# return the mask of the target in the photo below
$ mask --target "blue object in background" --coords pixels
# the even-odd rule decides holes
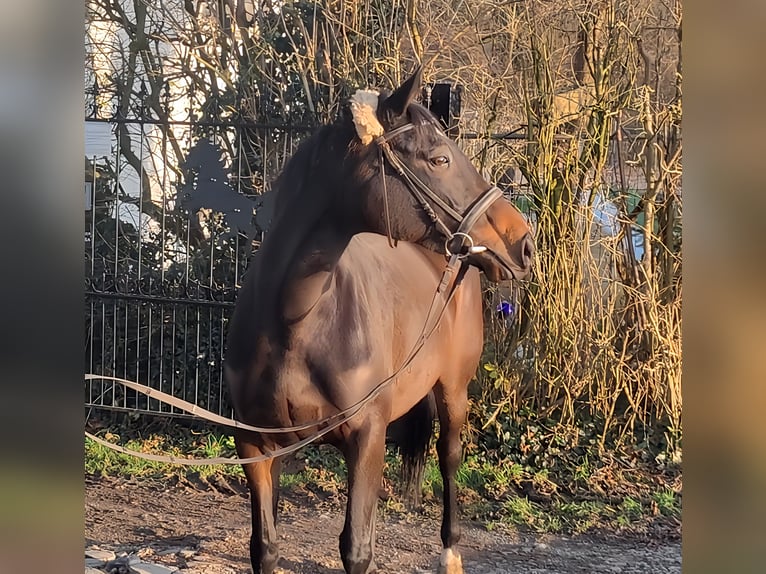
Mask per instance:
[[[503,321],[506,329],[510,329],[512,326],[515,318],[516,310],[516,306],[512,302],[503,300],[496,306],[496,311]]]
[[[508,301],[501,301],[496,308],[497,312],[507,318],[512,318],[515,313],[515,308],[514,304]]]

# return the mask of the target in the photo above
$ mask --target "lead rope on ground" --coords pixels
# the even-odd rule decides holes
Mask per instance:
[[[103,375],[85,374],[85,380],[110,380],[121,384],[140,393],[210,422],[224,426],[258,433],[281,434],[300,431],[328,424],[328,426],[291,445],[274,450],[255,457],[241,458],[218,457],[199,459],[147,453],[116,445],[86,431],[84,435],[97,443],[114,451],[146,460],[191,466],[242,464],[255,463],[290,454],[315,441],[337,428],[358,413],[364,406],[375,398],[412,362],[438,326],[461,281],[466,269],[465,265],[461,265],[452,287],[432,328],[428,331],[428,324],[435,304],[459,260],[452,256],[429,307],[421,333],[406,359],[395,372],[381,381],[364,397],[356,403],[337,413],[319,421],[291,427],[276,428],[254,426],[221,416],[188,402],[153,388],[126,379]]]

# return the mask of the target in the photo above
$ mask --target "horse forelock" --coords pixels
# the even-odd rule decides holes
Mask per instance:
[[[434,115],[425,107],[416,103],[411,103],[408,108],[406,121],[415,125],[413,129],[397,137],[396,147],[406,153],[415,153],[419,150],[427,149],[432,147],[438,143],[440,139],[444,137],[439,127],[438,121]]]
[[[437,121],[433,113],[424,106],[414,102],[409,105],[407,110],[410,121],[416,125],[421,124],[433,123]]]

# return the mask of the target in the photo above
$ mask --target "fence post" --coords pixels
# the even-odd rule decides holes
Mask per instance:
[[[456,139],[459,135],[459,123],[462,99],[462,85],[458,84],[444,83],[429,83],[423,87],[423,100],[425,105],[437,118],[446,131],[447,135],[451,138]]]

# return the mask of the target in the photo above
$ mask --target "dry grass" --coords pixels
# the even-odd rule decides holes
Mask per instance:
[[[633,38],[650,17],[658,17],[648,2],[643,13],[606,2],[579,13],[581,33],[587,36],[583,55],[586,73],[580,78],[593,98],[573,117],[571,107],[561,112],[557,95],[561,75],[560,38],[553,30],[566,25],[567,12],[542,12],[537,3],[529,3],[521,15],[526,33],[516,43],[528,42],[528,80],[522,85],[523,105],[528,118],[526,143],[510,153],[529,183],[539,249],[534,280],[526,294],[526,333],[509,333],[501,345],[490,327],[491,344],[486,358],[497,378],[505,381],[500,389],[485,385],[480,400],[498,404],[511,418],[522,412],[536,413],[537,418],[576,428],[591,424],[601,452],[609,445],[643,442],[654,449],[680,453],[681,425],[681,353],[680,132],[680,92],[667,102],[650,86],[639,64],[646,61],[646,47]],[[604,234],[594,220],[596,204],[601,197],[609,197],[617,209],[617,235]],[[634,209],[628,206],[626,172],[638,175],[641,201]],[[633,245],[623,237],[633,224],[641,233],[646,254],[637,260]],[[614,141],[612,134],[621,133],[620,117],[630,117],[636,126],[627,141]],[[660,68],[664,56],[655,50],[655,62]]]

